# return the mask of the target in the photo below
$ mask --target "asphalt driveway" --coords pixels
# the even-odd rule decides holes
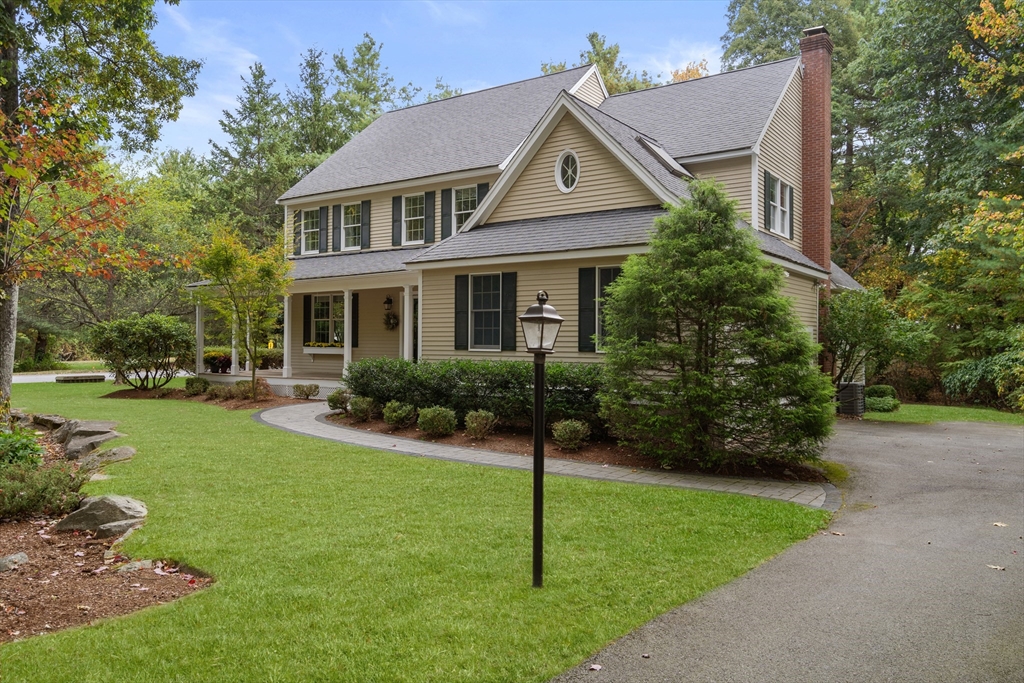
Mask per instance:
[[[651,622],[556,679],[560,683],[584,681],[678,682],[682,681],[761,682],[774,681],[1017,682],[1024,678],[1024,429],[994,424],[960,423],[921,425],[842,421],[829,447],[828,459],[848,465],[853,475],[844,487],[845,503],[828,531],[795,546],[741,578]]]

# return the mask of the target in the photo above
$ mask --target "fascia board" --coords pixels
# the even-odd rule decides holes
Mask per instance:
[[[411,270],[431,270],[451,268],[530,263],[624,256],[632,254],[645,253],[650,250],[649,243],[635,245],[542,253],[535,253],[473,258],[459,258],[440,261],[418,262],[408,262],[405,266]]]
[[[579,81],[568,90],[569,94],[574,95],[588,78],[595,73],[603,93],[604,99],[608,99],[610,96],[596,63],[590,67],[590,68]]]
[[[418,281],[416,274],[412,271],[404,270],[385,273],[317,278],[294,280],[288,289],[289,294],[301,294],[352,289],[369,289],[399,287],[403,285],[415,285]]]
[[[428,176],[378,185],[374,185],[325,193],[275,200],[278,205],[291,205],[306,204],[360,197],[364,197],[368,194],[410,189],[426,185],[441,184],[474,178],[485,175],[498,175],[502,170],[500,166],[486,166],[480,168],[454,172],[432,176]]]
[[[781,266],[788,271],[803,275],[821,281],[825,281],[829,279],[829,273],[823,270],[814,269],[762,252],[762,255],[769,261],[777,265]]]

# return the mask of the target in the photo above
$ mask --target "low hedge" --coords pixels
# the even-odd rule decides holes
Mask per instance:
[[[371,398],[377,405],[385,405],[394,400],[420,407],[441,406],[454,410],[461,423],[470,411],[486,410],[506,424],[525,425],[532,423],[533,407],[533,363],[529,361],[455,360],[413,363],[404,359],[374,358],[354,362],[347,367],[345,382],[354,395]],[[598,414],[597,393],[601,385],[601,365],[593,364],[555,362],[547,365],[545,404],[546,416],[549,422],[571,419],[584,421],[595,430],[604,429]]]
[[[232,354],[230,346],[206,346],[203,353],[204,363],[211,373],[226,373],[230,371]],[[257,354],[259,360],[258,369],[264,370],[271,369],[279,369],[283,367],[283,349],[279,348],[269,349],[260,348]],[[245,350],[239,347],[239,365],[244,367],[245,359]]]
[[[864,391],[865,398],[886,398],[897,399],[897,394],[895,388],[890,385],[881,384],[866,387]]]
[[[900,408],[901,404],[898,399],[890,397],[865,397],[865,409],[869,412],[895,412]]]

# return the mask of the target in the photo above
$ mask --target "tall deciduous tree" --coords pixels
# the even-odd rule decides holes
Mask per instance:
[[[618,44],[608,44],[606,36],[593,32],[586,36],[590,47],[580,52],[579,62],[573,65],[573,68],[590,64],[597,65],[609,94],[614,94],[639,90],[658,85],[657,78],[651,76],[645,71],[637,72],[632,70],[619,58],[620,48]],[[545,75],[566,70],[566,62],[542,63],[541,70]]]
[[[260,252],[255,252],[248,248],[237,231],[221,227],[214,231],[212,243],[205,256],[197,261],[197,270],[212,284],[198,290],[198,296],[230,325],[239,324],[246,359],[250,363],[252,398],[257,400],[256,370],[259,364],[258,352],[277,319],[282,307],[282,300],[291,281],[287,276],[289,266],[284,256],[283,246],[280,242]]]
[[[690,185],[693,200],[671,208],[668,216],[658,219],[649,254],[629,257],[618,280],[610,284],[604,304],[607,335],[602,341],[606,356],[606,383],[601,395],[603,413],[617,435],[668,465],[689,458],[707,467],[771,459],[794,461],[817,459],[834,418],[831,381],[815,364],[817,348],[793,312],[791,301],[781,293],[782,271],[764,260],[751,233],[738,227],[737,207],[713,181],[696,181]]]

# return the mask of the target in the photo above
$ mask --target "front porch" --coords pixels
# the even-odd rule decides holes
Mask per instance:
[[[336,389],[343,387],[343,383],[340,378],[306,377],[282,377],[281,370],[257,370],[257,377],[265,379],[274,393],[279,396],[289,397],[293,396],[293,387],[297,384],[317,384],[321,388],[316,398],[323,400]],[[202,372],[198,375],[215,384],[233,386],[237,381],[249,379],[249,373],[241,369],[239,374]]]

